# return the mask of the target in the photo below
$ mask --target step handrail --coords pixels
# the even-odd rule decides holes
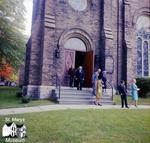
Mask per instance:
[[[110,85],[111,89],[111,95],[112,101],[114,99],[113,90],[113,85],[109,82],[107,80],[107,84]]]
[[[58,87],[58,98],[60,99],[61,86],[61,80],[59,78],[57,72],[56,75],[56,90]]]

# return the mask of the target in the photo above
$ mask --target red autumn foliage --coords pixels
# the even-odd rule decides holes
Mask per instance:
[[[13,67],[9,64],[7,63],[8,64],[4,64],[0,66],[0,77],[2,77],[7,80],[9,80],[11,77],[14,71]]]

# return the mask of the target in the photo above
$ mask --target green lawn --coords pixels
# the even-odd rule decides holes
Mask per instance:
[[[16,97],[16,93],[20,90],[19,89],[18,87],[0,87],[0,109],[5,108],[20,107],[36,106],[37,105],[49,105],[54,103],[48,100],[36,100],[29,102],[31,103],[26,104],[22,104],[21,100]],[[148,98],[139,98],[139,104],[146,105],[150,105],[150,97]],[[120,105],[120,97],[121,96],[118,95],[114,96],[114,103],[118,105],[119,103]],[[128,102],[130,105],[131,101],[131,97],[128,97]]]
[[[136,110],[128,109],[122,109],[116,110],[110,109],[94,110],[67,110],[57,111],[38,113],[20,114],[22,115],[5,116],[8,117],[25,118],[25,124],[27,127],[27,134],[26,143],[150,143],[150,109],[140,109]],[[0,116],[0,126],[1,130],[5,122],[5,117]],[[0,143],[4,143],[4,139],[0,139]]]
[[[20,107],[32,106],[41,105],[45,105],[54,104],[48,100],[39,100],[29,101],[31,102],[27,104],[23,104],[21,101],[21,99],[19,99],[16,97],[16,93],[20,90],[19,89],[18,87],[0,87],[0,108],[5,108]]]
[[[138,103],[140,105],[150,105],[150,97],[146,98],[139,98]],[[114,98],[114,104],[118,105],[119,104],[120,106],[121,102],[120,95],[115,95]],[[128,100],[128,104],[131,104],[132,102],[131,96],[128,96],[127,99]]]

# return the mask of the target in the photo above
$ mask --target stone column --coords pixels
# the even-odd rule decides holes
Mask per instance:
[[[110,0],[104,0],[104,30],[103,28],[104,32],[104,36],[103,34],[104,38],[103,37],[104,41],[104,54],[103,56],[105,57],[104,61],[105,61],[104,65],[104,69],[102,69],[107,71],[107,74],[108,82],[112,82],[110,83],[113,84],[116,82],[115,75],[115,66],[114,62],[115,58],[114,56],[114,52],[116,48],[116,47],[113,46],[113,41],[114,39],[112,29],[112,21],[115,19],[112,19],[112,1]]]
[[[26,65],[27,71],[26,69],[27,74],[25,75],[29,76],[26,78],[27,86],[24,87],[23,92],[24,90],[24,95],[31,96],[35,99],[39,98],[39,87],[41,84],[41,76],[42,62],[43,44],[43,18],[44,12],[45,0],[34,0],[33,6],[34,6],[33,12],[33,16],[32,27],[31,36],[30,40],[31,44],[30,43],[27,49],[27,56]],[[28,64],[30,65],[27,65]]]
[[[50,94],[51,94],[51,90],[55,88],[56,87],[52,87],[55,86],[56,78],[56,68],[57,68],[55,64],[54,65],[54,60],[56,45],[57,45],[55,42],[55,29],[56,25],[55,10],[55,0],[46,0],[45,6],[44,21],[44,26],[43,24],[44,32],[44,36],[42,40],[43,40],[43,47],[42,64],[42,74],[41,85],[39,88],[39,94],[40,98],[49,98]]]
[[[37,9],[36,7],[37,11],[36,11],[37,15],[35,21],[33,22],[31,34],[31,51],[29,73],[29,85],[40,85],[41,83],[41,70],[42,64],[41,66],[42,53],[43,41],[42,43],[43,31],[43,18],[44,6],[44,2],[43,0],[39,0],[38,2]]]
[[[135,64],[133,64],[134,60],[133,57],[134,57],[136,53],[134,55],[133,53],[134,47],[132,47],[132,43],[134,43],[135,46],[135,42],[132,42],[136,40],[135,39],[134,37],[136,37],[135,34],[134,29],[133,31],[134,27],[133,29],[132,24],[131,20],[132,22],[131,9],[131,4],[129,0],[125,0],[124,3],[125,11],[124,16],[125,14],[125,39],[127,54],[127,66],[126,71],[127,69],[126,73],[127,72],[126,74],[127,78],[126,76],[127,83],[129,83],[133,77],[134,74],[135,76],[135,69],[134,71]]]
[[[55,28],[56,24],[55,13],[55,0],[47,0],[45,6],[44,23],[44,35],[43,42],[44,40],[43,53],[43,57],[42,66],[43,64],[42,71],[42,85],[45,86],[49,86],[54,84],[53,81],[55,69],[54,60],[55,50],[56,46],[55,39]]]

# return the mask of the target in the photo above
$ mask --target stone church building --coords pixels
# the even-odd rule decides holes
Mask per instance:
[[[75,69],[82,65],[85,72],[85,78],[84,87],[91,87],[91,81],[92,73],[100,67],[102,70],[106,70],[108,80],[115,88],[121,79],[130,82],[132,78],[141,77],[146,77],[150,76],[150,0],[33,0],[33,12],[31,36],[27,44],[25,66],[25,71],[24,86],[28,95],[32,95],[35,98],[46,98],[54,87],[56,82],[57,76],[61,82],[61,86],[68,86],[68,70],[72,65]]]

